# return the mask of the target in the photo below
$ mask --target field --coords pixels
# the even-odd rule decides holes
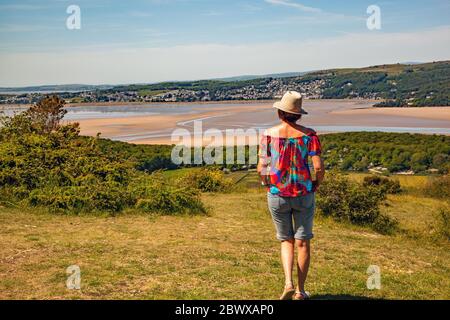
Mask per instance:
[[[166,90],[144,90],[146,89],[138,91],[138,95],[141,96],[152,96],[160,94],[167,92]]]
[[[274,238],[274,230],[266,207],[264,190],[259,189],[255,173],[235,173],[230,176],[239,182],[234,191],[227,193],[203,194],[203,201],[210,206],[207,216],[162,216],[138,214],[130,212],[113,217],[98,216],[53,215],[36,210],[0,207],[0,299],[270,299],[277,299],[284,283],[279,258],[279,244]],[[399,219],[401,231],[391,236],[380,235],[366,228],[339,223],[325,218],[316,219],[312,264],[307,288],[316,299],[450,299],[450,247],[448,242],[433,237],[436,210],[444,205],[443,201],[421,196],[420,189],[427,177],[400,177],[404,192],[398,195],[390,195],[383,211]],[[66,267],[77,264],[81,269],[81,290],[66,289]],[[368,290],[366,286],[368,265],[378,265],[381,270],[382,290]],[[186,170],[169,171],[168,178],[185,174]],[[351,178],[362,179],[359,173]]]

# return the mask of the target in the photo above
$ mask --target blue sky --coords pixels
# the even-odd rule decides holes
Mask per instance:
[[[247,74],[313,70],[323,68],[357,66],[405,61],[450,59],[450,0],[409,1],[403,0],[387,1],[343,0],[339,1],[311,0],[135,0],[128,1],[110,0],[27,0],[20,1],[0,0],[0,86],[11,86],[54,83],[133,83],[206,78]],[[371,31],[366,27],[367,6],[377,4],[381,10],[382,30]],[[66,29],[67,8],[72,3],[81,8],[81,30]],[[355,44],[354,51],[347,48]],[[438,44],[432,39],[441,39]]]

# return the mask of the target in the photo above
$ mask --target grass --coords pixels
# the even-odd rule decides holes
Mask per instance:
[[[61,216],[15,208],[0,208],[0,299],[244,299],[277,299],[284,283],[279,258],[279,245],[274,236],[274,229],[266,206],[264,190],[258,189],[256,176],[253,172],[240,181],[234,192],[223,194],[205,194],[202,199],[211,207],[209,216],[151,216],[128,214],[110,218],[86,216]],[[448,242],[425,237],[412,237],[402,232],[392,236],[383,236],[365,228],[337,223],[329,219],[317,218],[315,225],[315,238],[313,242],[313,254],[308,287],[316,299],[361,299],[365,298],[402,299],[450,299],[450,247]],[[407,193],[390,197],[384,211],[397,217],[403,229],[420,233],[425,232],[433,217],[432,211],[443,204],[437,200],[420,197]],[[67,267],[75,264],[81,267],[81,290],[68,290],[65,284]],[[382,289],[370,291],[366,287],[368,265],[378,265],[381,269]],[[401,177],[413,185],[417,184],[416,177]]]
[[[423,187],[426,186],[430,178],[429,176],[406,176],[399,175],[389,177],[399,181],[403,192],[395,195],[389,195],[385,204],[382,208],[382,212],[399,220],[401,228],[407,235],[422,238],[434,238],[437,226],[437,222],[436,215],[441,208],[448,208],[449,204],[442,200],[428,197],[424,195]],[[370,174],[363,173],[353,173],[348,176],[355,181],[362,182],[364,178]]]
[[[386,73],[389,75],[398,75],[407,70],[414,70],[416,71],[423,68],[429,68],[433,66],[433,63],[425,63],[423,64],[414,64],[410,65],[406,64],[390,64],[378,65],[361,68],[345,68],[326,70],[327,71],[332,71],[338,74],[346,74],[356,72],[381,72]]]

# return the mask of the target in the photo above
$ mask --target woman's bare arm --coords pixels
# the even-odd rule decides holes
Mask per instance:
[[[257,167],[257,171],[263,183],[263,185],[267,185],[269,183],[268,178],[268,165],[264,158],[262,160],[260,156]]]
[[[263,185],[268,185],[269,183],[268,175],[270,158],[269,153],[269,149],[268,143],[269,139],[266,133],[266,131],[261,139],[261,141],[258,153],[258,160],[257,171],[262,181]]]
[[[322,182],[324,178],[325,174],[325,170],[324,163],[323,159],[319,156],[312,156],[312,160],[313,166],[315,172],[316,180],[316,187],[318,187]]]

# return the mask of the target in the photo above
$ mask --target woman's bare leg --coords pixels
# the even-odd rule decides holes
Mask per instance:
[[[281,242],[281,258],[284,272],[285,276],[285,286],[290,289],[293,285],[292,276],[293,263],[294,257],[294,247],[295,243],[294,239],[290,240],[286,240]]]
[[[298,252],[297,268],[298,274],[298,290],[303,293],[305,290],[304,286],[305,284],[309,268],[310,260],[310,240],[300,240],[296,239],[296,244]]]

